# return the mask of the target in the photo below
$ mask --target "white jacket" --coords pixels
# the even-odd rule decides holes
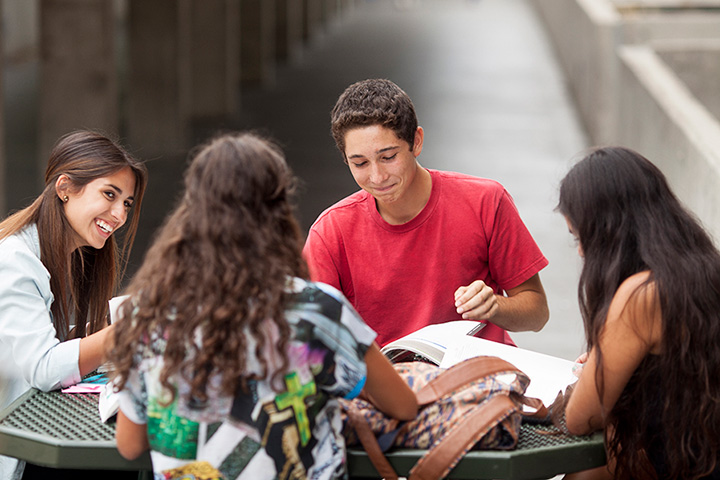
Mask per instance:
[[[31,225],[21,231],[0,241],[0,411],[31,387],[46,391],[75,384],[81,380],[79,369],[79,339],[61,342],[57,339],[50,309],[54,298],[50,288],[50,275],[40,259],[40,249],[37,226]],[[23,467],[16,460],[0,456],[0,480],[11,479]]]

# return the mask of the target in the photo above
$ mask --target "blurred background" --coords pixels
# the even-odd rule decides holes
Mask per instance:
[[[573,360],[583,349],[583,334],[575,296],[580,262],[562,217],[554,212],[558,182],[583,148],[600,143],[623,144],[639,150],[663,169],[682,198],[714,234],[720,230],[720,128],[717,121],[720,111],[720,1],[696,0],[1,0],[0,193],[0,212],[3,216],[26,205],[39,194],[47,155],[57,138],[74,129],[93,128],[117,137],[133,154],[147,162],[150,178],[128,276],[139,266],[153,235],[176,200],[192,147],[221,131],[255,129],[278,139],[301,183],[296,205],[304,232],[326,207],[357,189],[329,133],[329,113],[339,95],[350,83],[375,76],[392,79],[411,96],[426,134],[420,162],[424,167],[457,171],[501,181],[515,199],[521,215],[551,264],[540,273],[550,301],[551,320],[542,332],[512,335],[520,346]]]

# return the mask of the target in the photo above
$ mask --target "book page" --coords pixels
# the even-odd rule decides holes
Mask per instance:
[[[445,352],[452,346],[457,345],[459,340],[466,336],[468,332],[482,324],[475,321],[467,321],[461,320],[426,326],[399,339],[389,343],[382,348],[381,352],[391,358],[393,357],[393,352],[403,351],[404,350],[420,354],[430,359],[439,364],[442,359]]]
[[[572,372],[573,362],[560,358],[483,339],[464,335],[457,339],[452,347],[447,349],[440,366],[447,368],[463,360],[481,355],[496,356],[512,364],[527,375],[531,381],[526,392],[527,396],[541,399],[546,406],[551,405],[560,391],[565,391],[566,387],[578,380]]]
[[[114,297],[109,300],[109,309],[110,319],[111,323],[115,323],[119,318],[119,308],[122,303],[130,296],[128,295],[123,295]]]

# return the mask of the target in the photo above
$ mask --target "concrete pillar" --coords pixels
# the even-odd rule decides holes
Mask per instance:
[[[84,128],[97,129],[112,135],[118,131],[118,89],[115,48],[113,4],[106,0],[42,0],[40,6],[41,95],[40,102],[40,145],[39,158],[43,172],[50,149],[59,137],[72,130]]]
[[[240,28],[241,36],[241,81],[244,86],[255,86],[274,82],[275,74],[275,51],[276,33],[275,24],[276,20],[275,15],[276,8],[274,0],[241,0]]]
[[[277,0],[276,5],[276,16],[277,20],[276,27],[276,58],[281,61],[292,60],[299,57],[301,51],[303,39],[304,11],[304,2],[296,0]]]
[[[187,122],[189,70],[187,54],[181,59],[181,39],[189,35],[187,16],[180,13],[189,6],[187,0],[129,0],[128,27],[127,130],[128,146],[145,158],[164,154],[179,153],[185,150],[188,144],[189,132]]]
[[[302,0],[304,7],[304,13],[303,36],[304,40],[308,41],[315,35],[321,26],[323,5],[322,4],[323,0]]]
[[[338,5],[339,13],[344,16],[347,12],[351,11],[354,7],[354,0],[339,0]]]
[[[333,21],[336,16],[338,12],[339,6],[339,0],[323,0],[323,24],[327,24]]]
[[[227,117],[237,112],[239,105],[239,85],[240,65],[238,59],[240,55],[240,0],[189,0],[187,7],[181,11],[181,30],[189,33],[181,37],[181,52],[188,52],[187,59],[182,65],[189,70],[180,75],[188,81],[180,84],[181,94],[188,97],[181,102],[187,106],[189,116],[193,119],[209,119]]]

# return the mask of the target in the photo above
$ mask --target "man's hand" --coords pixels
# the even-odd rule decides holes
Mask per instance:
[[[480,280],[473,281],[470,285],[458,287],[454,295],[456,309],[463,319],[472,320],[487,320],[508,331],[539,331],[547,322],[549,315],[545,293],[538,274],[534,276],[516,287],[507,290],[507,296],[495,294],[493,289]]]
[[[493,289],[480,280],[476,280],[467,286],[461,286],[456,290],[454,295],[457,312],[461,315],[463,319],[472,320],[489,320],[494,316],[498,309],[498,302]]]

